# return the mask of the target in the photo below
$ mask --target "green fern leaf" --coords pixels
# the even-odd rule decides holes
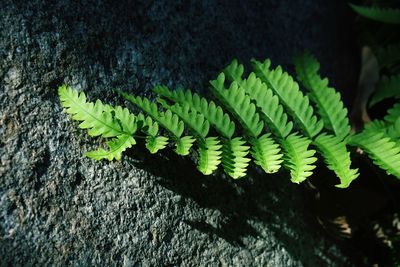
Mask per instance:
[[[165,101],[160,100],[160,102],[164,108],[171,110],[174,113],[184,122],[186,126],[191,129],[194,134],[195,135],[202,139],[206,137],[209,131],[210,124],[204,117],[203,115],[191,110],[191,107],[185,103],[172,105],[172,106],[168,105]]]
[[[244,71],[244,67],[241,63],[240,65],[236,59],[234,59],[223,71],[223,72],[228,80],[231,82],[236,81],[240,86],[241,84],[242,78]]]
[[[399,143],[400,135],[400,118],[398,118],[393,124],[389,125],[388,124],[387,130],[387,134],[392,140],[396,141],[398,146],[400,146],[400,141]]]
[[[351,8],[358,14],[369,19],[370,19],[381,22],[392,24],[400,24],[400,9],[374,7],[359,6],[354,4],[350,4]]]
[[[345,137],[350,134],[350,128],[349,121],[347,116],[348,112],[341,100],[340,93],[333,88],[327,86],[329,82],[327,78],[322,79],[319,74],[320,64],[310,53],[305,53],[297,57],[294,60],[295,67],[298,78],[306,89],[310,91],[310,99],[315,102],[318,111],[324,123],[325,128],[332,131],[337,136],[343,139]]]
[[[146,136],[146,143],[145,145],[151,154],[155,154],[156,153],[160,150],[164,149],[168,144],[168,138],[164,136]]]
[[[221,73],[216,80],[209,81],[213,88],[213,92],[216,96],[225,106],[240,122],[244,129],[247,135],[257,138],[263,129],[264,123],[260,119],[255,106],[242,88],[240,88],[236,82],[232,82],[231,86],[226,90],[224,85],[225,81],[225,77],[224,73]]]
[[[221,150],[222,146],[219,141],[217,137],[207,137],[204,141],[199,144],[199,158],[198,165],[197,167],[199,171],[205,175],[209,175],[213,173],[218,167],[218,166],[221,162],[221,156],[222,152]]]
[[[245,141],[241,137],[237,137],[227,141],[228,142],[224,142],[222,150],[223,151],[222,156],[222,164],[225,172],[230,176],[235,179],[237,179],[245,176],[250,159],[245,157],[248,155],[250,147],[245,145]]]
[[[184,156],[189,154],[189,151],[193,144],[195,140],[192,136],[187,136],[181,137],[184,130],[184,123],[180,120],[178,116],[174,114],[169,110],[163,112],[159,111],[156,103],[151,102],[146,98],[142,98],[138,96],[135,96],[124,93],[121,93],[123,97],[140,108],[160,124],[164,128],[171,133],[175,141],[175,145],[176,147],[175,152],[180,155]]]
[[[72,118],[75,120],[82,121],[79,126],[81,129],[88,129],[89,136],[115,137],[124,134],[129,134],[122,130],[117,120],[115,120],[110,112],[104,112],[106,106],[98,99],[95,104],[86,101],[86,97],[83,92],[79,93],[68,86],[64,85],[59,87],[58,92],[62,106],[65,108],[66,112],[73,115]]]
[[[159,136],[158,133],[159,130],[157,122],[153,122],[153,121],[150,116],[145,117],[141,112],[137,117],[139,127],[143,133],[147,134],[146,139],[146,148],[150,151],[151,155],[156,153],[160,150],[165,148],[168,144],[168,138],[164,136]]]
[[[261,81],[254,73],[251,73],[247,79],[243,81],[241,86],[250,97],[256,104],[256,105],[260,110],[261,117],[265,122],[269,126],[272,133],[280,138],[286,137],[291,131],[293,127],[292,121],[288,121],[287,113],[285,113],[283,107],[279,103],[279,98],[268,88],[266,84]]]
[[[399,146],[389,138],[385,136],[384,132],[368,129],[356,135],[351,136],[349,140],[350,144],[358,146],[366,152],[376,165],[385,170],[390,174],[400,178],[400,146]]]
[[[195,140],[192,136],[186,136],[179,138],[176,142],[176,148],[175,150],[178,155],[180,155],[185,156],[189,154],[190,150],[191,146],[192,147]]]
[[[120,160],[123,152],[128,148],[129,148],[136,144],[136,142],[134,138],[133,137],[129,135],[124,134],[118,136],[110,141],[106,142],[109,148],[109,150],[105,150],[101,148],[95,151],[91,151],[86,153],[85,156],[96,160],[107,159],[110,161],[114,160],[112,159]]]
[[[156,93],[174,102],[188,105],[194,110],[198,112],[203,115],[216,130],[225,138],[230,139],[234,133],[235,129],[235,125],[227,113],[225,113],[221,107],[216,105],[213,101],[208,102],[205,98],[201,98],[197,93],[193,93],[189,90],[184,91],[180,89],[172,91],[164,86],[157,86],[153,89]]]
[[[209,123],[202,114],[197,113],[197,111],[192,111],[189,105],[185,103],[180,104],[178,103],[171,106],[166,103],[166,101],[159,99],[160,103],[162,103],[163,107],[170,110],[179,116],[182,120],[194,134],[199,145],[199,157],[197,169],[207,176],[212,173],[219,166],[222,151],[218,150],[223,146],[219,145],[219,141],[217,137],[212,137],[206,138],[209,131]]]
[[[267,173],[275,173],[280,169],[283,155],[280,152],[281,150],[278,144],[270,137],[271,133],[260,136],[262,137],[251,139],[249,141],[252,146],[251,154],[255,160],[254,162],[258,165]]]
[[[375,120],[370,122],[365,125],[365,130],[378,132],[382,132],[383,133],[388,137],[397,142],[400,137],[400,117],[393,123],[389,123],[385,121],[379,120]]]
[[[388,114],[384,117],[384,119],[387,123],[391,124],[395,123],[395,122],[399,117],[400,119],[400,103],[396,103],[393,107],[388,110]]]
[[[312,175],[312,171],[316,166],[312,164],[318,159],[314,155],[316,150],[309,150],[308,148],[311,142],[308,138],[300,136],[295,133],[289,135],[286,139],[282,140],[281,144],[284,151],[283,163],[286,168],[290,170],[291,177],[291,181],[295,183],[300,183],[307,179],[308,177]]]
[[[373,50],[376,57],[378,61],[380,69],[381,68],[387,68],[392,70],[395,66],[399,64],[400,60],[400,43],[395,43],[397,44],[391,44],[384,47],[377,47]]]
[[[350,169],[351,162],[350,155],[346,148],[346,144],[341,138],[323,133],[318,136],[315,140],[314,143],[320,151],[324,158],[327,165],[329,169],[335,172],[341,183],[335,186],[341,188],[345,188],[349,186],[351,182],[359,176],[358,169]]]
[[[115,107],[113,110],[115,114],[115,118],[118,119],[123,131],[132,135],[136,132],[137,128],[136,118],[132,113],[131,114],[127,108],[123,108],[119,106]]]
[[[126,99],[132,103],[137,106],[145,112],[161,125],[161,126],[167,130],[177,139],[181,136],[184,130],[184,123],[179,120],[178,116],[174,114],[170,111],[163,112],[159,111],[156,103],[151,102],[146,98],[142,98],[138,96],[135,96],[124,93],[122,93],[125,99]]]
[[[266,60],[262,63],[256,60],[252,60],[256,75],[272,89],[279,98],[281,102],[285,107],[287,111],[310,139],[315,136],[320,132],[323,127],[323,122],[317,118],[314,114],[313,108],[309,105],[309,101],[308,97],[303,95],[303,94],[299,89],[298,84],[285,72],[283,72],[280,66],[273,70],[269,69],[271,64],[270,60]]]
[[[371,107],[377,103],[385,99],[394,97],[399,96],[400,96],[400,75],[396,75],[394,76],[389,76],[391,77],[384,76],[378,84],[376,90],[369,103],[369,107]]]

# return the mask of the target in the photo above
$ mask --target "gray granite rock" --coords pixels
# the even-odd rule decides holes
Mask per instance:
[[[352,265],[348,253],[334,241],[328,238],[315,222],[299,186],[290,183],[287,173],[265,175],[252,168],[247,178],[235,182],[220,173],[208,177],[200,175],[190,159],[178,157],[170,150],[151,156],[140,143],[119,162],[97,162],[83,157],[84,152],[99,146],[101,140],[89,138],[61,109],[56,92],[58,85],[65,83],[85,91],[92,100],[98,98],[112,104],[126,104],[110,90],[117,88],[145,96],[156,83],[174,87],[188,87],[206,94],[209,80],[234,57],[248,64],[250,58],[271,57],[274,63],[282,64],[291,70],[290,62],[296,52],[309,49],[321,59],[324,73],[329,76],[336,87],[341,88],[347,102],[351,102],[352,90],[357,79],[357,55],[351,33],[351,20],[346,5],[340,1],[235,1],[145,1],[18,1],[2,0],[0,4],[0,190],[0,258],[1,266],[179,266],[335,266]]]

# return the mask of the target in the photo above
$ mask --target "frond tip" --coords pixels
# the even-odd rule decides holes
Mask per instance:
[[[324,134],[319,135],[314,142],[321,154],[325,159],[328,169],[334,171],[337,176],[340,180],[340,184],[336,185],[336,187],[345,188],[349,186],[351,182],[359,176],[358,169],[350,169],[351,162],[350,155],[346,148],[346,143],[342,141],[340,137]]]
[[[95,104],[86,101],[86,97],[84,93],[80,93],[64,85],[59,87],[58,91],[62,105],[66,110],[66,112],[72,114],[72,118],[81,122],[79,127],[83,129],[88,129],[89,135],[92,136],[113,137],[113,139],[107,142],[108,150],[105,150],[101,148],[95,151],[87,152],[85,155],[90,158],[97,160],[106,159],[110,161],[114,159],[120,160],[123,152],[128,148],[132,147],[136,142],[133,136],[137,129],[137,118],[125,108],[117,107],[115,108],[108,105],[105,105],[98,99]]]
[[[348,112],[341,100],[340,93],[335,90],[335,89],[328,86],[329,82],[327,78],[322,79],[319,74],[320,65],[314,56],[306,52],[304,54],[297,56],[294,60],[295,67],[298,78],[305,88],[310,92],[309,95],[310,99],[315,103],[322,120],[326,129],[332,132],[337,136],[343,139],[345,137],[350,133],[350,129],[349,120],[347,116]]]
[[[389,138],[385,136],[383,132],[381,132],[371,129],[367,129],[360,133],[351,137],[350,142],[353,146],[354,145],[361,147],[373,160],[376,165],[385,170],[390,174],[395,176],[400,179],[400,146],[399,146]]]
[[[361,6],[353,4],[349,4],[352,9],[357,13],[362,16],[376,21],[392,24],[400,24],[400,9],[388,8],[373,7]]]
[[[129,148],[136,144],[135,140],[132,136],[128,135],[120,135],[118,136],[112,140],[107,142],[108,150],[105,150],[101,148],[97,150],[84,153],[88,157],[96,160],[107,159],[110,161],[114,160],[112,159],[120,160],[123,152],[128,148]]]
[[[282,140],[281,144],[284,150],[284,166],[290,170],[291,177],[291,181],[295,183],[300,183],[307,179],[308,177],[312,175],[312,171],[316,166],[312,163],[315,163],[317,159],[314,155],[316,151],[314,150],[309,150],[308,148],[312,141],[307,138],[299,136],[298,134],[291,134],[284,140]]]
[[[205,175],[209,175],[213,173],[218,167],[218,166],[221,162],[222,146],[219,141],[217,137],[208,137],[203,142],[199,144],[199,151],[198,170]]]

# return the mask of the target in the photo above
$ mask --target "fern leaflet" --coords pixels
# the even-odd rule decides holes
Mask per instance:
[[[280,151],[279,147],[269,135],[263,135],[260,139],[258,137],[263,129],[264,125],[263,121],[261,121],[259,115],[256,111],[256,106],[252,103],[250,98],[242,87],[239,87],[237,82],[232,82],[229,89],[225,89],[224,82],[225,84],[225,77],[224,73],[221,73],[216,80],[210,81],[214,93],[231,113],[240,121],[244,128],[248,140],[252,146],[251,154],[252,154],[256,164],[260,166],[268,173],[273,173],[279,171],[282,154],[279,153]]]
[[[265,122],[269,126],[272,133],[280,138],[286,137],[291,131],[293,127],[292,121],[288,121],[287,115],[284,111],[283,108],[279,103],[279,99],[260,79],[256,77],[254,73],[251,73],[247,79],[243,81],[242,86],[241,86],[255,103],[260,110],[261,117]]]
[[[319,150],[324,157],[327,164],[327,166],[330,170],[334,171],[336,175],[340,178],[341,183],[335,186],[341,188],[345,188],[349,186],[351,182],[359,176],[358,169],[351,169],[350,166],[351,165],[350,154],[346,148],[346,143],[340,138],[332,135],[328,135],[324,133],[319,135],[314,142]]]
[[[384,118],[385,121],[391,124],[395,123],[395,122],[399,117],[400,119],[400,103],[396,103],[393,107],[388,110],[388,113]]]
[[[183,156],[189,154],[189,151],[192,146],[195,140],[192,136],[188,136],[180,137],[183,133],[184,129],[184,123],[179,119],[177,115],[173,114],[170,110],[163,112],[159,111],[156,103],[150,102],[147,98],[143,98],[124,93],[120,93],[123,97],[141,109],[154,119],[170,133],[175,141],[176,149],[175,148],[176,153]]]
[[[314,155],[316,150],[309,150],[308,148],[311,142],[308,138],[299,136],[298,134],[290,134],[286,139],[282,140],[282,147],[285,151],[283,159],[284,159],[284,166],[290,170],[291,177],[291,181],[295,183],[300,183],[307,179],[308,177],[312,175],[312,171],[316,166],[312,163],[315,163],[317,159]]]
[[[400,24],[400,9],[374,7],[359,6],[354,4],[350,4],[351,8],[357,13],[362,16],[376,21],[392,24]]]
[[[163,136],[159,136],[158,133],[159,130],[157,122],[152,122],[154,121],[150,117],[146,117],[141,113],[137,116],[138,124],[138,125],[142,132],[146,134],[146,148],[150,151],[151,155],[156,153],[160,150],[165,148],[168,144],[168,137]]]
[[[271,88],[281,101],[281,103],[285,106],[286,110],[293,118],[310,139],[319,133],[323,127],[323,122],[317,118],[314,114],[313,108],[309,105],[309,101],[308,97],[303,95],[303,94],[299,89],[298,84],[285,72],[283,72],[280,66],[273,70],[269,70],[271,63],[268,59],[262,63],[256,60],[252,60],[256,75]]]
[[[388,137],[385,137],[384,133],[382,132],[371,129],[367,129],[360,133],[350,137],[349,143],[360,147],[366,152],[376,165],[397,177],[400,178],[400,147]]]
[[[96,160],[107,159],[110,161],[114,160],[112,159],[120,160],[123,152],[128,148],[133,147],[131,146],[136,144],[135,140],[132,136],[124,134],[118,136],[112,140],[107,142],[107,146],[109,147],[109,150],[105,150],[101,148],[97,150],[84,153],[88,157]]]
[[[64,85],[59,88],[58,92],[62,106],[66,109],[66,112],[73,115],[72,118],[75,120],[82,121],[79,127],[83,129],[88,129],[88,134],[91,136],[114,137],[125,133],[121,128],[117,120],[113,119],[111,112],[104,112],[105,106],[100,100],[97,100],[95,104],[86,101],[86,97],[83,92],[79,93],[75,90],[74,90]]]
[[[222,152],[222,161],[223,167],[226,173],[233,178],[236,179],[243,177],[246,175],[247,168],[249,164],[250,159],[246,157],[249,152],[250,147],[245,145],[245,141],[240,137],[236,137],[223,144]]]
[[[388,45],[384,47],[377,47],[374,49],[374,53],[378,61],[380,69],[384,68],[393,69],[400,61],[400,42],[395,44]]]
[[[327,86],[329,82],[327,78],[322,79],[319,75],[320,64],[310,53],[304,53],[304,54],[295,58],[294,62],[296,71],[298,78],[306,89],[310,91],[310,99],[316,103],[317,109],[324,123],[324,125],[327,129],[332,131],[337,137],[344,138],[350,133],[350,128],[349,121],[347,116],[348,112],[340,98],[340,93],[334,89]]]
[[[391,77],[384,76],[377,86],[376,91],[372,97],[369,103],[370,108],[371,107],[377,103],[383,100],[388,98],[400,96],[400,75],[396,75],[394,76],[389,76]]]
[[[216,105],[213,101],[208,102],[205,98],[201,98],[197,93],[193,93],[189,90],[184,91],[180,89],[172,91],[164,86],[157,86],[153,89],[156,93],[167,98],[168,99],[177,103],[186,104],[190,106],[194,110],[198,112],[203,115],[216,130],[225,138],[230,139],[234,133],[235,129],[235,125],[227,113],[225,113],[221,107]]]

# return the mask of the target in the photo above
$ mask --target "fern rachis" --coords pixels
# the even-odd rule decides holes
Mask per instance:
[[[312,174],[316,160],[314,146],[325,159],[329,169],[333,170],[340,179],[339,187],[347,187],[358,175],[357,169],[350,169],[351,161],[346,146],[347,142],[353,146],[359,146],[364,149],[377,165],[392,174],[400,178],[400,168],[399,163],[400,151],[399,144],[394,141],[400,128],[399,105],[395,105],[384,120],[385,130],[370,126],[357,135],[350,135],[349,130],[347,113],[336,90],[327,86],[327,80],[320,78],[318,72],[319,66],[316,59],[302,61],[297,68],[300,80],[309,91],[310,99],[317,105],[316,114],[309,102],[309,98],[302,93],[297,83],[281,67],[271,70],[269,59],[263,62],[253,61],[256,72],[243,77],[244,67],[235,60],[215,80],[211,81],[212,90],[221,106],[188,90],[170,90],[162,85],[155,88],[161,106],[147,99],[123,93],[119,93],[147,114],[134,115],[125,108],[108,106],[99,101],[95,103],[87,102],[85,95],[65,86],[60,87],[59,92],[61,102],[73,119],[80,121],[80,128],[88,129],[90,136],[101,136],[106,139],[109,150],[100,149],[86,154],[93,159],[120,159],[123,151],[135,144],[136,130],[146,134],[146,146],[152,154],[167,146],[170,138],[175,144],[177,154],[188,155],[193,145],[198,147],[198,170],[207,175],[213,173],[220,163],[227,174],[236,179],[245,176],[250,162],[249,152],[254,159],[255,164],[269,174],[278,171],[281,165],[290,171],[292,182],[301,183]],[[159,126],[167,131],[169,138],[159,134]],[[219,136],[210,135],[210,128],[214,128]],[[232,117],[241,127],[236,127]],[[317,119],[317,115],[321,116],[322,120]]]

